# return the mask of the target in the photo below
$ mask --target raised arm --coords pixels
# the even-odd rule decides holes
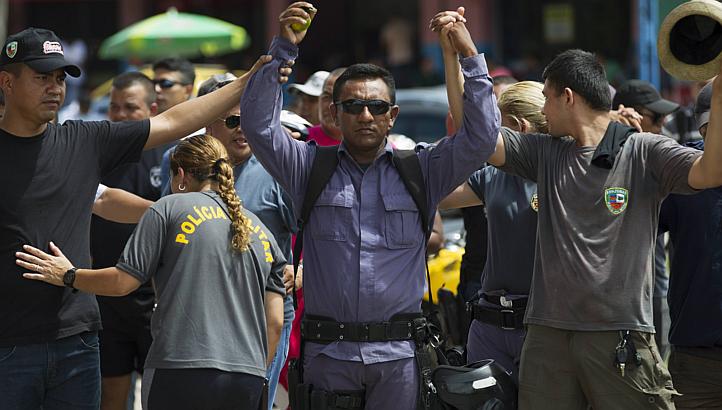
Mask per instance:
[[[107,188],[93,204],[93,213],[107,220],[119,223],[128,223],[126,224],[138,223],[143,214],[154,202],[145,199],[132,193],[116,188]]]
[[[290,25],[297,23],[302,23],[314,15],[316,11],[310,3],[297,2],[290,5],[279,17],[280,35],[274,38],[269,52],[273,59],[251,77],[241,100],[241,122],[245,135],[255,154],[266,170],[280,183],[296,204],[299,200],[299,195],[305,191],[308,170],[315,150],[303,142],[292,139],[283,129],[280,120],[282,105],[282,90],[278,81],[279,69],[292,65],[298,54],[297,44],[305,37],[306,30],[295,32]]]
[[[461,70],[460,62],[462,58],[476,54],[476,49],[465,25],[464,8],[460,7],[455,11],[446,11],[438,13],[432,20],[430,24],[431,29],[439,34],[444,59],[447,94],[451,115],[457,132],[463,126],[464,118],[464,76]],[[500,133],[497,137],[495,148],[487,162],[495,166],[502,166],[504,162],[504,143]],[[487,108],[487,115],[492,115],[494,111],[498,112],[495,99],[494,106]]]
[[[52,241],[50,247],[52,255],[29,245],[25,245],[22,252],[16,252],[16,265],[31,271],[23,274],[26,279],[38,280],[58,286],[65,286],[63,280],[65,273],[74,266]],[[126,272],[114,267],[101,269],[77,269],[73,287],[82,291],[104,296],[123,296],[130,293],[141,285],[140,281]]]
[[[692,188],[699,189],[707,189],[722,186],[722,81],[719,75],[714,80],[712,93],[709,122],[704,143],[704,151],[701,157],[695,160],[688,174],[688,183]]]

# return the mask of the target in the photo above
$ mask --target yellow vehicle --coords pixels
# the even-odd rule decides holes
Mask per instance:
[[[440,289],[446,289],[456,296],[458,287],[460,280],[460,268],[462,256],[464,253],[464,248],[458,247],[453,247],[449,248],[443,248],[435,255],[430,258],[428,262],[432,290],[434,297],[434,301],[438,303],[437,295]],[[424,292],[424,301],[428,303],[428,293]]]

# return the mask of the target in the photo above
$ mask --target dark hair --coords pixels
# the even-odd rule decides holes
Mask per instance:
[[[115,77],[112,82],[112,87],[119,90],[124,90],[134,85],[139,85],[143,87],[146,93],[145,99],[144,99],[149,108],[156,100],[156,93],[154,84],[151,79],[141,72],[136,71],[130,72],[123,73]]]
[[[10,63],[12,64],[7,64],[1,67],[0,66],[0,71],[5,71],[11,73],[16,77],[20,76],[22,71],[21,66],[22,63]]]
[[[371,64],[363,63],[361,64],[355,64],[349,67],[339,76],[334,85],[333,92],[333,101],[338,102],[342,88],[347,81],[363,79],[375,79],[379,78],[383,80],[389,90],[390,104],[395,104],[395,82],[390,72],[384,68]]]
[[[0,92],[0,105],[5,105],[5,100],[4,95],[1,89]]]
[[[153,64],[152,69],[154,71],[159,70],[163,70],[175,72],[181,72],[182,80],[185,84],[193,84],[196,78],[194,66],[191,62],[185,59],[177,58],[166,58],[157,61]]]
[[[582,97],[593,110],[602,111],[609,111],[611,107],[611,96],[605,70],[592,53],[577,49],[561,52],[545,69],[542,76],[543,81],[548,81],[549,85],[559,93],[565,88],[569,88]]]

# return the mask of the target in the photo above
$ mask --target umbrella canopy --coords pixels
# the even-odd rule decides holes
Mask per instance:
[[[212,56],[240,50],[248,46],[250,40],[244,28],[224,21],[206,16],[179,12],[172,7],[165,13],[151,17],[136,23],[105,39],[100,48],[99,55],[102,59],[127,58],[153,59],[173,56],[178,57],[185,57]]]

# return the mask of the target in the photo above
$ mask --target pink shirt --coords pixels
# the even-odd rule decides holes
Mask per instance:
[[[337,140],[333,138],[324,132],[321,125],[317,125],[308,129],[309,133],[307,141],[314,141],[320,146],[330,146],[339,145],[341,142],[341,140]]]

